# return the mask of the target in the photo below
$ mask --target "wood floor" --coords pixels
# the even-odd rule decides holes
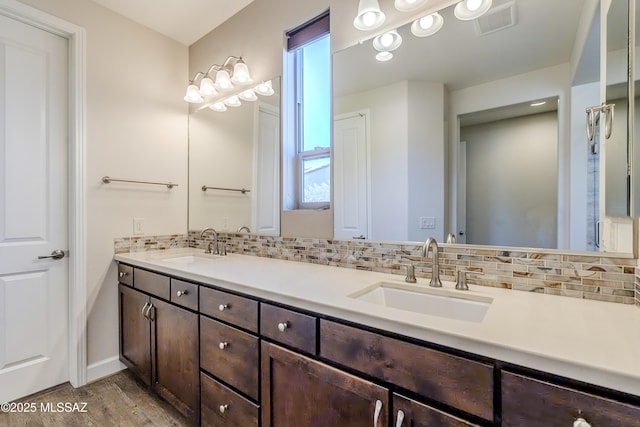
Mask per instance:
[[[22,399],[16,402],[17,410],[22,403],[23,408],[36,411],[28,413],[12,413],[0,412],[0,426],[5,427],[83,427],[87,426],[104,427],[116,426],[121,427],[151,426],[155,427],[174,426],[189,426],[187,420],[160,398],[150,393],[144,384],[137,380],[126,370],[77,389],[67,383]]]

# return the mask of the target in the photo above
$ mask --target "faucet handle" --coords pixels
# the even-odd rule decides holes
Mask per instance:
[[[406,271],[405,282],[410,283],[416,283],[415,270],[415,268],[413,264],[406,264],[405,267],[406,267]]]
[[[467,282],[467,275],[468,271],[463,270],[459,270],[457,273],[457,279],[455,289],[460,290],[469,290],[469,288]]]

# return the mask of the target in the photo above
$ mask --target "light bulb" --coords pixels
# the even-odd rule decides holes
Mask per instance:
[[[419,24],[422,29],[426,30],[432,27],[434,23],[434,17],[431,15],[430,15],[422,17],[419,21]]]
[[[385,62],[390,60],[393,58],[393,54],[391,52],[385,51],[384,52],[380,52],[376,54],[376,59],[381,62]]]
[[[370,27],[374,25],[376,21],[376,15],[374,12],[370,11],[368,12],[367,12],[363,15],[362,20],[363,24],[367,27]]]
[[[468,10],[471,11],[475,11],[479,9],[482,4],[482,0],[466,0],[466,5]]]
[[[380,41],[381,45],[388,48],[392,44],[394,39],[392,34],[388,33],[386,33],[381,36]]]

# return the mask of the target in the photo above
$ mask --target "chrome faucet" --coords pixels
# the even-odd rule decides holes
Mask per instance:
[[[210,231],[214,234],[213,251],[212,248],[212,244],[210,241],[207,245],[205,250],[205,254],[214,254],[218,255],[219,253],[218,242],[218,234],[216,230],[211,227],[208,227],[203,229],[200,233],[200,239],[203,239],[206,233]]]
[[[432,277],[430,282],[430,286],[435,287],[443,287],[439,277],[438,247],[438,245],[435,239],[430,236],[425,242],[422,248],[421,255],[422,258],[426,258],[430,249],[432,250]]]
[[[250,228],[246,226],[242,226],[237,229],[238,234],[239,233],[241,233],[243,231],[247,231],[247,233],[251,233]]]
[[[447,234],[446,243],[450,244],[454,244],[456,243],[456,239],[454,234],[452,233]]]

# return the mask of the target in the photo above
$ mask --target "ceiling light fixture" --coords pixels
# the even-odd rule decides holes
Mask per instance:
[[[205,102],[205,98],[210,98],[218,96],[218,91],[231,91],[234,87],[234,83],[240,85],[250,85],[253,81],[251,78],[248,68],[242,57],[230,56],[221,65],[215,64],[210,66],[207,72],[198,72],[189,83],[184,100],[190,103],[201,103]],[[197,84],[199,78],[199,88]],[[211,78],[214,77],[215,81]]]
[[[381,51],[383,52],[378,52],[376,55],[376,60],[380,61],[381,62],[386,62],[392,59],[393,57],[393,53],[388,51]]]
[[[428,0],[395,0],[394,5],[397,10],[403,12],[408,12],[416,10],[424,5]]]
[[[380,52],[390,52],[397,49],[402,43],[402,38],[399,33],[395,30],[391,30],[375,37],[373,41],[373,47]]]
[[[440,14],[436,12],[429,15],[424,16],[414,21],[411,26],[411,31],[414,36],[419,37],[425,37],[430,36],[438,32],[442,27],[444,23],[444,19]]]
[[[454,15],[460,20],[466,21],[471,20],[477,19],[489,10],[492,4],[492,0],[463,0],[456,5],[454,11]]]
[[[356,29],[364,31],[372,30],[380,27],[384,23],[386,16],[381,10],[377,0],[360,0],[359,3],[357,16],[354,20],[353,24]]]

